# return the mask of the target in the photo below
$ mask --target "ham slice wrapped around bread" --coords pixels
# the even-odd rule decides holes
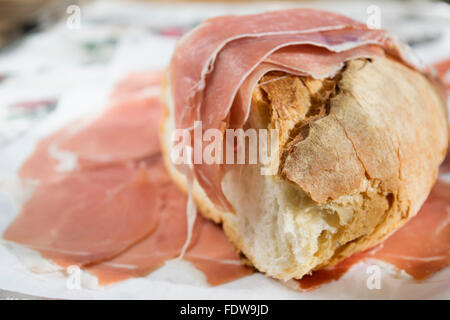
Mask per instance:
[[[292,9],[245,16],[225,16],[207,20],[184,37],[177,46],[166,76],[163,92],[165,109],[160,132],[166,163],[175,182],[186,192],[190,191],[203,216],[222,224],[226,234],[248,263],[268,275],[282,280],[299,279],[314,270],[332,266],[350,255],[367,249],[381,242],[416,214],[427,197],[436,179],[439,165],[444,159],[448,142],[448,126],[445,99],[439,84],[429,71],[418,63],[407,47],[383,30],[370,29],[366,25],[333,13],[310,9]],[[276,129],[278,149],[269,166],[274,175],[261,174],[262,164],[232,164],[196,162],[189,165],[174,165],[171,156],[174,146],[173,135],[176,128],[194,132],[196,123],[201,123],[203,132],[209,129]],[[196,137],[188,142],[194,146]]]

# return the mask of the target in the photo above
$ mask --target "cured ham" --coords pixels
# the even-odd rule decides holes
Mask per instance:
[[[29,201],[25,203],[22,210],[3,235],[5,240],[15,242],[38,251],[45,257],[64,267],[71,265],[84,265],[105,260],[117,255],[153,231],[157,224],[160,202],[151,200],[158,191],[158,185],[153,184],[144,167],[113,166],[95,170],[71,173],[39,186]]]
[[[434,67],[436,70],[439,76],[445,85],[446,89],[449,90],[450,90],[450,59],[446,59],[442,61],[435,64]]]
[[[58,170],[59,160],[51,155],[50,151],[52,147],[58,140],[60,136],[66,134],[67,129],[69,128],[65,127],[57,131],[38,142],[35,149],[31,155],[24,163],[20,169],[18,174],[21,179],[30,179],[42,181],[45,181],[60,177],[62,173]]]
[[[331,268],[314,271],[311,275],[304,276],[301,280],[298,280],[300,288],[304,290],[314,289],[323,284],[338,279],[343,275],[355,264],[363,260],[372,259],[383,261],[395,266],[398,270],[404,270],[415,279],[423,280],[450,264],[450,184],[443,181],[438,180],[430,195],[418,214],[381,244],[374,248],[365,252],[356,254],[348,258]]]
[[[130,74],[116,86],[111,94],[109,107],[97,117],[89,121],[75,121],[41,140],[37,145],[33,153],[22,166],[18,175],[23,179],[34,179],[42,181],[48,181],[78,166],[85,167],[135,160],[159,153],[159,146],[157,130],[161,113],[161,104],[159,95],[163,72],[158,70],[153,72],[141,72]],[[76,164],[69,164],[70,168],[64,168],[64,156],[75,159]]]
[[[65,136],[57,141],[56,146],[59,150],[73,152],[77,157],[77,162],[80,167],[93,166],[104,163],[111,163],[128,161],[142,158],[154,154],[159,153],[158,138],[158,132],[157,128],[161,110],[160,106],[159,97],[157,95],[127,102],[120,103],[109,108],[97,119],[90,123],[79,131]]]
[[[151,72],[147,71],[136,72],[129,74],[116,85],[110,96],[110,101],[117,103],[121,101],[128,101],[145,97],[159,95],[161,83],[163,79],[164,74],[163,70],[156,70]]]
[[[111,94],[110,102],[111,106],[104,111],[100,116],[80,129],[59,139],[56,147],[61,150],[73,152],[77,155],[78,165],[83,166],[97,165],[103,163],[122,162],[145,157],[159,152],[158,132],[157,128],[161,114],[161,109],[159,96],[162,71],[131,74],[118,84]]]
[[[156,230],[149,236],[122,254],[115,258],[86,268],[86,270],[97,277],[100,285],[108,285],[134,277],[145,276],[163,265],[166,261],[180,256],[187,237],[186,208],[187,199],[185,195],[181,193],[175,185],[169,183],[164,189],[164,205],[160,213],[160,221]],[[244,266],[240,261],[235,251],[220,227],[198,215],[195,225],[192,238],[187,251],[182,258],[193,263],[196,268],[202,271],[211,285],[217,285],[237,279],[252,273],[251,269]]]
[[[187,200],[185,195],[181,193],[173,183],[167,183],[163,184],[159,184],[159,194],[161,198],[162,206],[159,212],[159,223],[155,231],[149,236],[131,248],[121,255],[113,259],[87,268],[87,271],[97,276],[100,285],[106,285],[132,277],[140,276],[144,276],[162,266],[166,260],[173,259],[180,255],[182,249],[187,237],[186,210],[186,204]],[[194,228],[194,236],[191,242],[195,242],[198,228]],[[165,168],[159,168],[165,172]],[[156,200],[155,196],[152,200]]]
[[[226,237],[221,227],[208,221],[201,223],[198,239],[192,247],[186,254],[185,259],[191,262],[200,270],[205,274],[208,282],[212,285],[219,285],[251,274],[252,270],[241,263],[235,250]]]
[[[36,179],[41,182],[29,201],[25,203],[20,213],[2,236],[5,240],[17,243],[39,252],[45,258],[64,268],[73,265],[78,265],[97,277],[100,285],[106,285],[134,277],[144,276],[162,266],[166,261],[180,256],[186,242],[188,230],[186,212],[187,197],[172,182],[164,166],[157,136],[161,105],[157,98],[160,93],[147,90],[152,86],[158,90],[162,72],[133,74],[122,81],[111,95],[111,105],[96,119],[80,130],[76,130],[82,122],[78,121],[59,130],[39,142],[33,154],[26,160],[19,173],[21,179]],[[199,216],[196,220],[191,239],[183,258],[190,261],[202,271],[211,284],[223,283],[250,274],[250,270],[241,264],[233,248],[219,227]],[[59,161],[51,154],[54,147],[69,150],[81,161],[79,167],[66,171],[58,171]]]
[[[153,232],[156,228],[163,197],[158,196],[161,185],[168,184],[169,180],[162,163],[157,134],[161,105],[154,92],[148,97],[136,99],[136,92],[146,87],[148,83],[155,84],[161,80],[161,72],[145,76],[140,74],[137,82],[135,77],[128,77],[133,81],[132,85],[120,84],[115,91],[115,95],[129,93],[130,103],[126,102],[125,95],[118,103],[111,106],[98,118],[80,131],[75,130],[82,121],[73,123],[57,131],[41,141],[19,172],[19,176],[24,179],[37,179],[42,182],[3,236],[6,240],[15,242],[36,250],[46,257],[63,266],[74,264],[85,265],[105,260],[115,256]],[[77,168],[71,171],[58,171],[59,160],[55,159],[51,149],[66,147],[78,157],[97,161],[95,167],[88,169]],[[124,163],[117,163],[118,159],[124,160]]]
[[[312,9],[291,9],[254,15],[240,16],[226,16],[208,20],[185,36],[174,52],[170,67],[170,81],[174,106],[175,124],[177,128],[193,130],[196,121],[201,121],[203,130],[213,129],[239,128],[243,126],[249,113],[252,89],[265,73],[275,70],[284,71],[294,74],[322,78],[331,77],[340,69],[348,59],[367,58],[389,54],[401,59],[407,64],[422,68],[420,65],[415,65],[409,51],[383,30],[369,29],[366,25],[336,14]],[[193,163],[193,170],[196,179],[207,195],[218,207],[226,211],[234,211],[224,195],[221,186],[224,167],[220,164]]]
[[[302,279],[298,280],[299,289],[304,290],[310,290],[315,289],[326,283],[333,281],[339,280],[352,266],[364,259],[366,253],[359,253],[352,256],[344,260],[338,264],[330,268],[325,269],[321,269],[311,272],[313,274],[305,275]]]

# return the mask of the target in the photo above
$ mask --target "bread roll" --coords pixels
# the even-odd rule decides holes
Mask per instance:
[[[224,231],[244,259],[260,271],[280,280],[299,279],[314,270],[332,266],[351,255],[374,246],[391,234],[416,214],[427,197],[436,179],[439,165],[445,157],[448,139],[447,109],[442,98],[427,76],[389,55],[372,58],[360,58],[349,60],[334,76],[318,79],[282,71],[270,71],[262,77],[253,92],[249,117],[244,128],[278,128],[280,147],[279,155],[274,164],[277,175],[260,175],[261,165],[236,165],[227,171],[221,183],[223,192],[235,212],[223,209],[213,202],[195,178],[193,184],[193,199],[204,216],[223,225]],[[171,163],[172,133],[176,126],[172,84],[169,75],[164,83],[163,96],[165,110],[160,132],[166,164],[175,182],[187,193],[188,187],[186,176]]]
[[[204,216],[222,224],[225,232],[235,246],[258,270],[278,279],[300,278],[313,270],[334,265],[352,254],[374,246],[416,214],[427,197],[436,178],[439,165],[445,157],[447,143],[447,117],[444,104],[435,89],[423,75],[389,58],[381,58],[370,61],[361,59],[351,61],[334,79],[315,80],[297,76],[288,76],[256,88],[253,94],[250,119],[257,118],[262,109],[268,113],[267,127],[279,128],[282,148],[277,176],[261,175],[258,165],[241,165],[227,172],[222,183],[224,193],[235,209],[235,213],[220,211],[207,197],[198,184],[194,183],[193,198]],[[173,107],[170,102],[170,83],[166,83],[164,92],[165,110],[161,128],[161,138],[167,166],[176,183],[187,193],[187,179],[170,162],[171,135],[174,128]],[[288,136],[297,123],[304,123],[296,136]],[[312,116],[314,108],[323,110],[319,117]]]

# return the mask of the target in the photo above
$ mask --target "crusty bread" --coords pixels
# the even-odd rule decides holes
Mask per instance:
[[[343,70],[332,79],[317,80],[273,72],[266,75],[254,91],[250,116],[247,126],[279,129],[280,157],[277,162],[278,174],[271,176],[261,175],[258,165],[237,165],[226,174],[222,183],[224,193],[235,209],[235,214],[219,210],[208,198],[196,181],[193,187],[193,198],[203,215],[223,225],[226,234],[238,250],[259,270],[275,278],[286,280],[301,277],[315,269],[331,266],[352,254],[366,249],[377,244],[416,214],[427,197],[436,179],[438,168],[446,153],[448,134],[446,105],[425,76],[390,58],[378,58],[373,60],[359,59],[348,62]],[[170,160],[171,134],[174,128],[173,103],[170,94],[170,83],[166,82],[163,92],[165,108],[161,129],[161,138],[166,164],[175,182],[186,192],[187,188],[185,176],[173,167]]]

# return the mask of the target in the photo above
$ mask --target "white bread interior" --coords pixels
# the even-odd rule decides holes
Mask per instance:
[[[298,279],[315,269],[331,266],[352,254],[376,245],[416,214],[428,195],[436,178],[439,165],[442,161],[446,152],[448,135],[446,107],[435,89],[423,75],[389,58],[380,58],[372,60],[360,59],[348,62],[346,67],[333,81],[339,89],[330,95],[327,81],[320,82],[304,79],[300,83],[294,78],[273,88],[266,88],[266,97],[261,98],[260,87],[254,93],[249,124],[254,127],[279,128],[282,148],[276,175],[261,175],[259,165],[237,165],[225,175],[221,185],[225,195],[235,209],[235,213],[220,211],[208,198],[195,180],[193,188],[193,199],[204,216],[222,224],[228,237],[246,261],[260,271],[281,280]],[[186,177],[174,167],[170,161],[171,137],[174,128],[173,105],[170,86],[167,78],[162,95],[165,109],[160,129],[162,146],[166,164],[175,182],[187,193]],[[322,109],[307,120],[306,112],[320,102]],[[313,100],[320,86],[324,87],[322,101]],[[266,119],[261,120],[261,112],[271,108]],[[306,88],[307,100],[300,92]],[[297,128],[308,128],[303,133]]]

